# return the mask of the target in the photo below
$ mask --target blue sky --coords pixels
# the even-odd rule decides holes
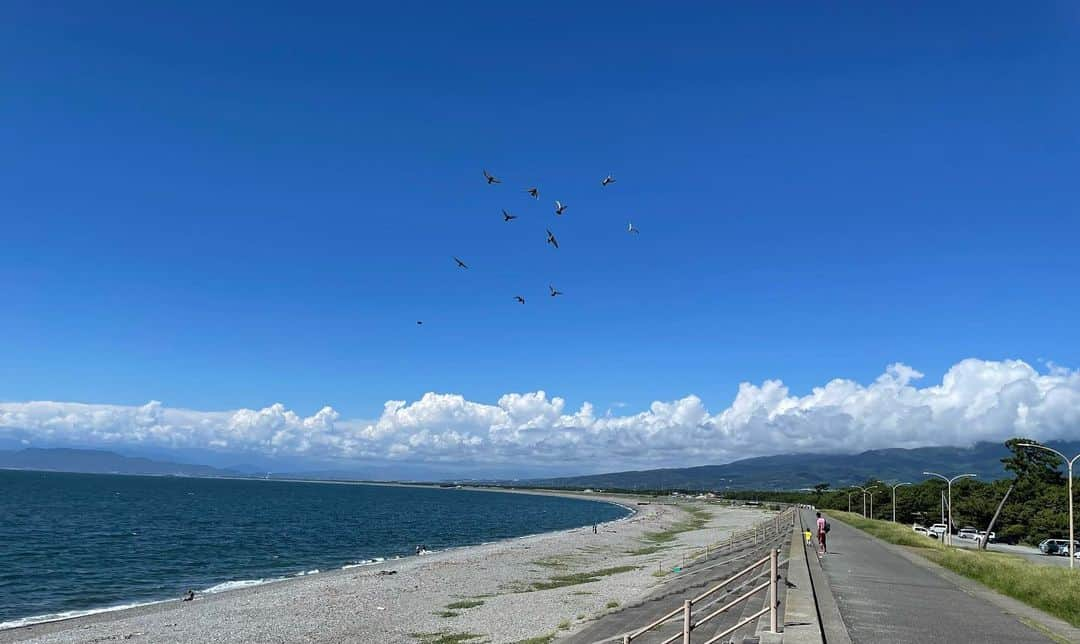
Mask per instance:
[[[415,400],[430,391],[491,403],[505,393],[543,390],[577,404],[632,411],[694,393],[718,409],[730,404],[740,383],[780,379],[798,395],[838,377],[869,383],[894,361],[912,365],[934,382],[964,357],[1080,365],[1077,232],[1080,13],[1069,3],[998,6],[976,3],[877,5],[609,3],[469,3],[464,5],[324,3],[53,3],[9,2],[0,32],[0,208],[3,236],[0,257],[0,401],[49,400],[221,410],[284,404],[306,416],[329,404],[344,417],[374,419],[388,400]],[[544,246],[544,227],[559,235],[560,250]],[[553,216],[554,198],[570,204],[565,217]],[[534,183],[543,191],[535,203],[523,191]],[[598,182],[611,171],[619,182],[602,190]],[[567,295],[554,300],[545,294],[551,282]],[[470,271],[455,270],[452,254],[467,260]],[[484,167],[505,181],[486,186]],[[504,225],[502,207],[521,217]]]

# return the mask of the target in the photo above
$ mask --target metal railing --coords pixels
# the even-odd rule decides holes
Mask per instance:
[[[707,640],[703,644],[713,644],[764,615],[769,614],[770,632],[778,633],[777,613],[778,549],[770,548],[769,555],[752,563],[740,571],[691,599],[684,600],[683,604],[650,623],[623,636],[623,644],[628,643],[682,615],[682,629],[661,643],[670,644],[680,640],[685,644],[690,644],[690,637],[693,630],[731,610],[767,588],[769,592],[768,606],[741,620],[736,624]],[[725,590],[734,583],[758,570],[750,580],[754,580],[762,576],[766,564],[768,579],[743,593],[719,608],[695,620],[694,606]],[[770,536],[779,536],[783,528],[790,528],[794,521],[794,509],[790,508],[770,519],[757,525],[745,532],[737,540],[734,533],[729,543],[733,549],[735,543],[753,539],[760,544]],[[705,609],[717,602],[718,598],[706,604]]]
[[[786,533],[789,528],[795,525],[795,509],[789,507],[770,518],[756,523],[744,530],[732,531],[727,539],[723,539],[711,544],[706,544],[703,550],[688,556],[682,556],[679,561],[682,568],[699,560],[707,561],[713,556],[717,555],[730,554],[749,545],[758,545],[766,543],[769,539]],[[658,562],[658,568],[663,569],[663,560]]]

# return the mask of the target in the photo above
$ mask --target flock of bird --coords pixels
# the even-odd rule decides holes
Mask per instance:
[[[482,172],[487,185],[501,184],[502,180],[491,174],[485,168]],[[548,227],[546,231],[547,235],[546,243],[555,249],[559,249],[559,243],[553,232]],[[562,216],[568,207],[557,199],[554,203],[554,212],[556,216]],[[506,209],[502,209],[503,222],[508,224],[519,217],[510,213]],[[610,174],[601,180],[601,187],[605,188],[617,182],[614,176]],[[539,188],[534,186],[528,188],[525,192],[534,199],[538,201],[540,194]],[[469,266],[463,260],[456,256],[451,256],[458,269],[468,270]],[[549,284],[549,296],[556,297],[563,295],[562,291]],[[628,221],[627,232],[631,234],[639,234],[640,232],[632,223]],[[513,299],[518,303],[523,305],[527,302],[523,295],[515,295]],[[424,321],[418,320],[416,325],[422,325]]]

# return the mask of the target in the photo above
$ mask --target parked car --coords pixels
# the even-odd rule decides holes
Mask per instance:
[[[1068,556],[1069,550],[1069,541],[1066,539],[1047,539],[1039,544],[1039,551],[1046,555],[1055,555]],[[1080,552],[1080,542],[1074,542],[1074,548]]]
[[[913,529],[915,533],[920,534],[924,536],[932,536],[928,529],[922,526],[915,526]]]
[[[959,539],[972,540],[976,540],[978,537],[978,532],[976,528],[970,527],[966,527],[961,529],[957,535]]]
[[[996,537],[995,533],[991,531],[987,539],[987,543],[992,543],[996,541]],[[983,530],[978,531],[978,535],[980,539],[987,536],[987,531]]]
[[[1069,543],[1068,539],[1063,539],[1065,540],[1060,540],[1061,542],[1058,553],[1059,555],[1069,557]],[[1080,541],[1074,541],[1073,552],[1076,553],[1080,553]]]
[[[939,523],[938,524],[934,524],[928,529],[932,532],[938,537],[942,537],[946,533],[948,529],[945,523]]]

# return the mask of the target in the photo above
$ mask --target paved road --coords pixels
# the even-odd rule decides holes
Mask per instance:
[[[988,550],[996,552],[1018,555],[1034,563],[1041,565],[1065,567],[1069,566],[1068,556],[1050,556],[1042,554],[1037,548],[1028,546],[992,543],[988,545]],[[978,543],[975,541],[953,538],[953,546],[974,549],[978,547]],[[1076,565],[1080,569],[1080,562]]]
[[[977,642],[1043,643],[1052,641],[991,604],[966,593],[933,571],[914,565],[873,538],[838,521],[833,521],[829,538],[829,554],[822,559],[822,564],[841,614],[854,644],[907,643],[911,644]],[[804,511],[803,521],[811,525],[812,513]]]

